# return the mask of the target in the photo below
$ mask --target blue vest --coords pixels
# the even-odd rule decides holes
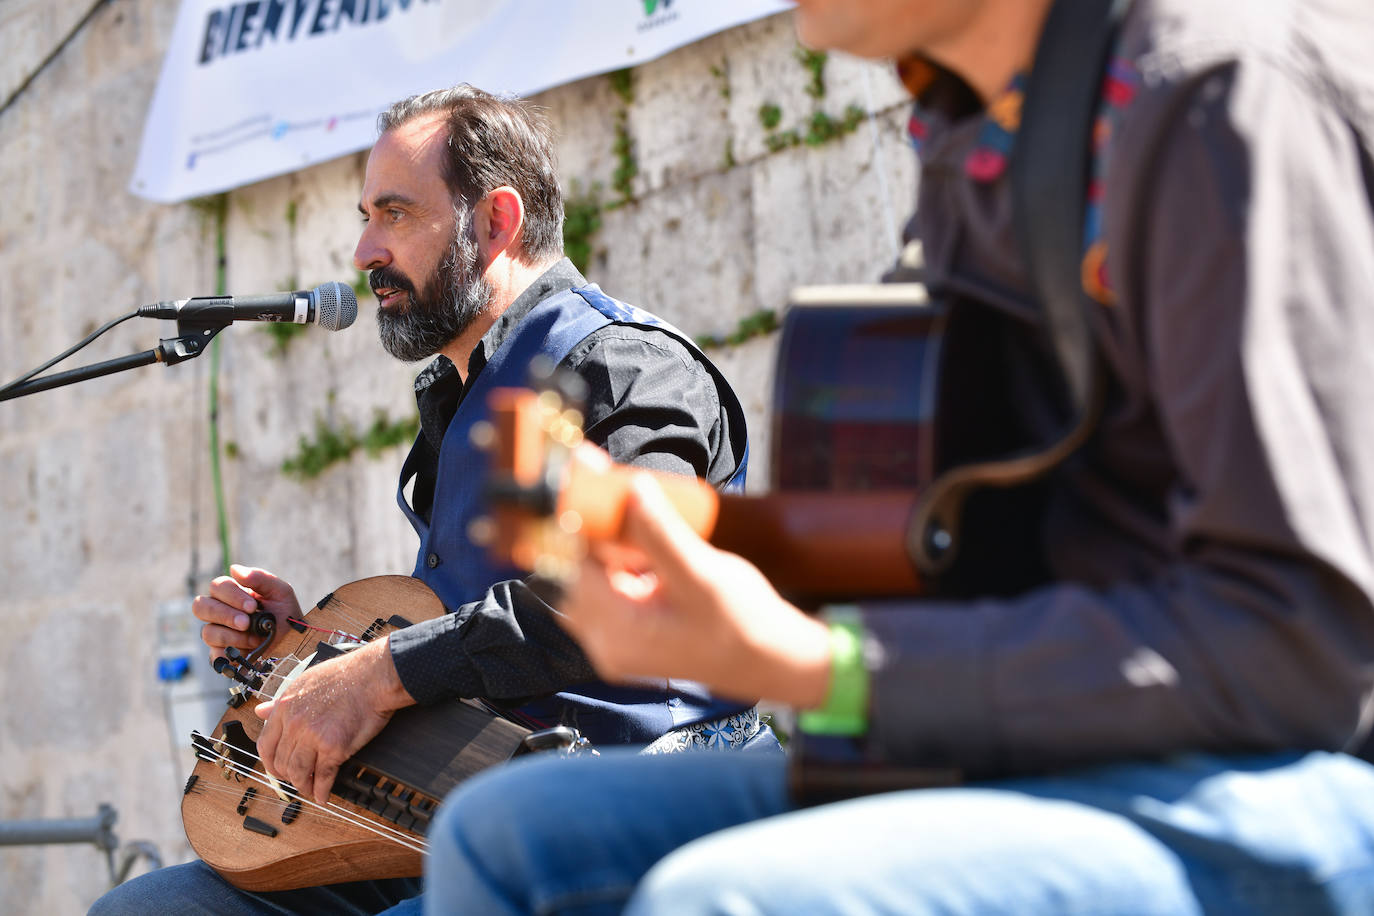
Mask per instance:
[[[717,368],[680,332],[645,311],[612,299],[593,284],[554,294],[540,301],[514,328],[472,382],[447,429],[440,451],[430,525],[407,503],[403,489],[416,473],[418,442],[404,464],[396,498],[421,539],[414,576],[430,587],[449,609],[480,599],[495,582],[524,578],[526,571],[494,563],[486,550],[471,543],[466,534],[471,521],[485,513],[483,488],[489,466],[485,454],[470,443],[469,430],[487,415],[488,395],[493,388],[527,386],[530,362],[540,354],[559,364],[588,334],[611,323],[651,327],[669,334],[694,351],[716,380],[723,407],[729,412],[731,432],[740,437],[745,427],[742,406]],[[644,744],[675,727],[730,715],[748,707],[712,698],[701,685],[684,681],[654,681],[651,685],[630,687],[591,682],[530,702],[515,712],[535,726],[567,724],[598,744]],[[747,443],[735,452],[743,456],[724,490],[742,491],[747,467]]]

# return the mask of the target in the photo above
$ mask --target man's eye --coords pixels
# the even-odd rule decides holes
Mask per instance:
[[[403,214],[399,209],[391,208],[386,211],[387,216],[394,222],[401,218]]]

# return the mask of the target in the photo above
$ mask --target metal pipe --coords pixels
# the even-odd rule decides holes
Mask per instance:
[[[90,843],[109,853],[118,848],[118,841],[112,828],[117,818],[115,810],[109,804],[100,804],[96,816],[89,818],[55,819],[22,821],[0,821],[0,846],[75,843]]]

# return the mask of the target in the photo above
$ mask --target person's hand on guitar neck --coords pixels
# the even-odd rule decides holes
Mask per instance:
[[[387,639],[380,639],[303,671],[273,699],[259,703],[254,712],[266,722],[256,745],[265,768],[275,777],[291,782],[302,794],[324,804],[340,765],[380,732],[395,710],[416,702],[403,688],[390,655]],[[230,575],[213,579],[208,595],[197,596],[192,607],[194,615],[205,623],[201,635],[215,659],[230,645],[245,651],[256,647],[263,639],[248,632],[250,614],[261,609],[274,615],[279,629],[286,626],[287,617],[300,617],[300,605],[290,584],[266,570],[235,565],[230,567]]]
[[[827,627],[782,598],[755,566],[737,555],[717,549],[699,537],[677,513],[656,481],[649,474],[636,474],[626,509],[621,543],[592,544],[578,576],[559,603],[560,623],[576,638],[599,673],[610,681],[641,677],[673,677],[700,681],[722,696],[745,699],[765,697],[803,709],[823,703],[828,685],[831,652]],[[597,449],[583,445],[574,460],[596,462],[606,460]]]

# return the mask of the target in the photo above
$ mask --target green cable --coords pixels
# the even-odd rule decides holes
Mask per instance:
[[[223,572],[227,575],[231,560],[228,522],[221,465],[221,452],[219,434],[219,395],[218,380],[220,361],[220,339],[217,335],[211,342],[209,393],[209,437],[212,477],[217,510],[217,524],[223,562]],[[227,294],[226,222],[229,196],[225,193],[218,196],[215,207],[217,264],[216,269],[216,295],[223,296]]]

